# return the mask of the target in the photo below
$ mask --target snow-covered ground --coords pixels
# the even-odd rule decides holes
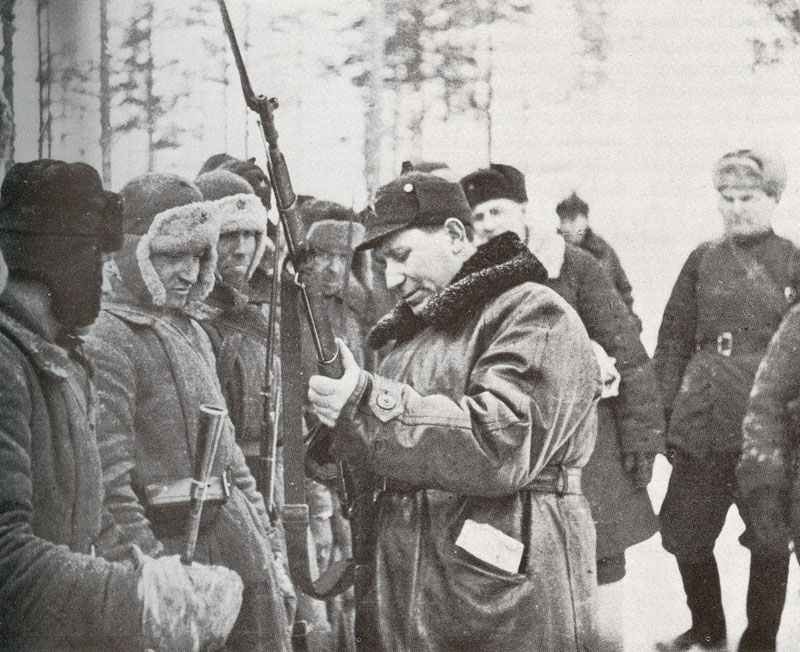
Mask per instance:
[[[690,618],[674,558],[662,548],[659,534],[628,550],[624,605],[625,649],[634,652],[653,650],[657,641],[667,639],[687,629],[690,624]],[[716,547],[716,554],[721,576],[723,599],[727,620],[729,646],[734,649],[746,625],[745,606],[750,553],[737,542],[744,527],[735,507],[730,510],[725,527]],[[779,652],[800,651],[800,570],[794,556],[791,561],[787,595],[778,642]],[[671,466],[660,456],[657,461],[650,492],[655,508],[659,508],[665,494]]]

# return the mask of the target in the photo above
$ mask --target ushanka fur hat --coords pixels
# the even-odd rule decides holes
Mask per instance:
[[[267,216],[265,208],[258,197],[254,194],[241,193],[228,196],[209,203],[209,207],[219,224],[220,235],[236,232],[254,232],[256,239],[256,249],[247,271],[247,279],[250,279],[258,266],[268,246],[271,242],[266,233],[267,225]]]
[[[217,245],[219,234],[219,221],[215,216],[210,202],[195,202],[171,208],[156,215],[147,231],[139,240],[136,246],[136,257],[142,278],[154,305],[163,306],[166,301],[166,291],[152,262],[152,255],[157,254],[194,254],[200,256],[200,269],[197,281],[189,293],[188,302],[204,300],[214,288],[217,260]]]
[[[759,188],[767,194],[779,200],[787,182],[787,176],[784,162],[780,156],[756,149],[750,148],[727,153],[715,164],[712,175],[714,186],[719,191],[727,187]]]
[[[463,177],[460,182],[469,203],[472,208],[484,202],[495,199],[508,199],[520,203],[528,202],[525,179],[524,175],[515,167],[504,164],[493,163],[487,168],[480,169]]]
[[[220,225],[220,235],[242,231],[253,232],[256,238],[256,249],[247,271],[247,279],[251,278],[271,241],[267,236],[267,212],[260,200],[255,194],[251,185],[243,178],[228,170],[219,169],[199,175],[195,182],[200,189],[204,198],[210,202],[209,206]]]
[[[355,248],[364,240],[365,228],[361,223],[353,221],[343,221],[330,219],[314,222],[308,232],[306,238],[309,245],[313,251],[352,256]]]

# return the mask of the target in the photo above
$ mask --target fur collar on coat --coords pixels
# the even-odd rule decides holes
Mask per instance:
[[[368,337],[368,345],[377,350],[392,340],[404,341],[410,339],[423,329],[429,327],[446,332],[454,333],[473,315],[482,310],[485,305],[504,292],[525,282],[543,283],[548,277],[547,272],[540,262],[517,236],[508,231],[478,247],[476,252],[468,259],[447,287],[431,297],[420,314],[416,316],[406,302],[401,302],[375,325]]]

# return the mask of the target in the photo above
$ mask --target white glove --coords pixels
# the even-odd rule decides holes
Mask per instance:
[[[601,399],[618,396],[620,380],[621,376],[616,368],[616,358],[609,356],[600,344],[593,340],[591,342],[599,366],[601,371],[602,389]]]
[[[360,368],[353,355],[342,339],[336,338],[337,345],[341,356],[344,373],[342,377],[338,379],[329,378],[319,375],[312,376],[309,380],[308,398],[314,413],[325,426],[334,427],[344,407],[356,388],[360,375]]]
[[[183,565],[177,555],[155,559],[147,557],[139,553],[140,575],[137,592],[143,604],[143,635],[147,646],[155,650],[174,650],[198,652],[202,650],[217,650],[222,648],[236,621],[242,602],[243,582],[236,572],[220,566],[193,564],[189,566]]]

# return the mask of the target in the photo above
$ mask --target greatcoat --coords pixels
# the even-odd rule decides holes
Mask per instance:
[[[637,322],[639,331],[641,331],[641,322],[633,309],[633,289],[616,252],[611,245],[591,228],[587,228],[584,237],[579,246],[590,253],[602,265],[629,311]]]
[[[636,487],[623,467],[623,455],[627,453],[645,453],[651,455],[663,451],[664,420],[652,363],[639,339],[637,326],[599,262],[580,248],[566,243],[560,268],[547,261],[550,277],[544,283],[565,299],[576,311],[583,322],[591,339],[601,345],[608,355],[616,359],[616,365],[621,377],[618,396],[601,400],[598,409],[598,433],[595,448],[584,475],[584,489],[591,505],[597,531],[597,556],[599,560],[622,554],[629,547],[647,539],[658,530],[658,523],[646,489]],[[613,576],[603,581],[616,581],[621,576]]]

